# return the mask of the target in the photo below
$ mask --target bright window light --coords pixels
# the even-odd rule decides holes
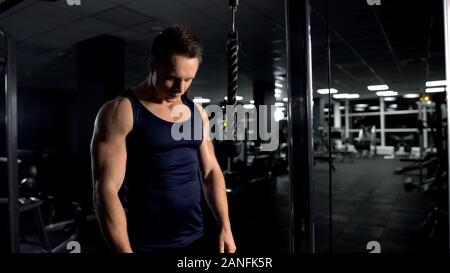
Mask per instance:
[[[274,105],[277,107],[283,107],[284,105],[284,103],[280,102],[276,102]]]
[[[275,93],[282,93],[282,90],[278,88],[276,88],[274,89]]]
[[[285,102],[288,102],[288,98],[286,97],[285,96],[282,100]]]
[[[359,108],[363,108],[368,107],[368,104],[356,104],[355,107]]]
[[[371,106],[370,105],[369,110],[378,110],[381,108],[378,106]]]
[[[275,85],[276,87],[283,88],[283,84],[276,82]]]
[[[256,102],[254,100],[250,100],[250,104],[254,104]]]
[[[255,105],[253,104],[244,104],[243,108],[244,107],[246,109],[254,109],[255,107]]]

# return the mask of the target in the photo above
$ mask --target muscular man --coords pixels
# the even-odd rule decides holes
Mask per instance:
[[[203,237],[203,216],[201,205],[203,194],[220,227],[217,251],[233,253],[236,249],[230,224],[224,178],[214,153],[212,142],[208,137],[208,118],[203,108],[187,98],[186,93],[195,77],[202,58],[202,47],[198,39],[190,29],[179,24],[166,29],[156,37],[153,43],[149,63],[149,76],[145,81],[127,90],[117,98],[104,104],[98,113],[95,123],[91,146],[91,152],[94,188],[94,203],[100,226],[110,248],[116,252],[133,252],[160,251],[188,249]],[[191,125],[191,132],[194,137],[194,128],[200,128],[201,139],[195,138],[175,140],[171,133],[172,126],[180,122]],[[128,208],[126,212],[119,198],[118,192],[126,180]],[[173,115],[174,109],[178,109],[177,115]]]

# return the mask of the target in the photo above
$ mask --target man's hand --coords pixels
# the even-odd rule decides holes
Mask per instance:
[[[219,236],[219,247],[220,253],[235,253],[236,251],[236,246],[233,237],[232,232],[229,230],[222,229]]]

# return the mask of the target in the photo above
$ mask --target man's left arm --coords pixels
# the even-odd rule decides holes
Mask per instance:
[[[204,188],[206,200],[220,226],[219,245],[219,249],[220,253],[233,253],[236,251],[236,247],[232,233],[228,210],[228,204],[226,190],[225,180],[219,164],[218,163],[214,151],[213,143],[209,137],[209,129],[208,118],[204,110],[198,106],[202,114],[203,126],[203,134],[204,138],[200,147],[200,160],[202,169]]]

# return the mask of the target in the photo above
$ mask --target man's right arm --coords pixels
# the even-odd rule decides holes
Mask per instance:
[[[121,98],[106,103],[100,110],[96,118],[95,122],[93,135],[91,143],[91,159],[93,179],[93,193],[94,205],[97,217],[104,236],[111,250],[115,252],[119,252],[128,253],[132,252],[127,231],[127,224],[125,212],[118,195],[119,190],[123,182],[125,175],[127,153],[126,150],[126,137],[132,128],[133,119],[131,105],[127,99]]]

